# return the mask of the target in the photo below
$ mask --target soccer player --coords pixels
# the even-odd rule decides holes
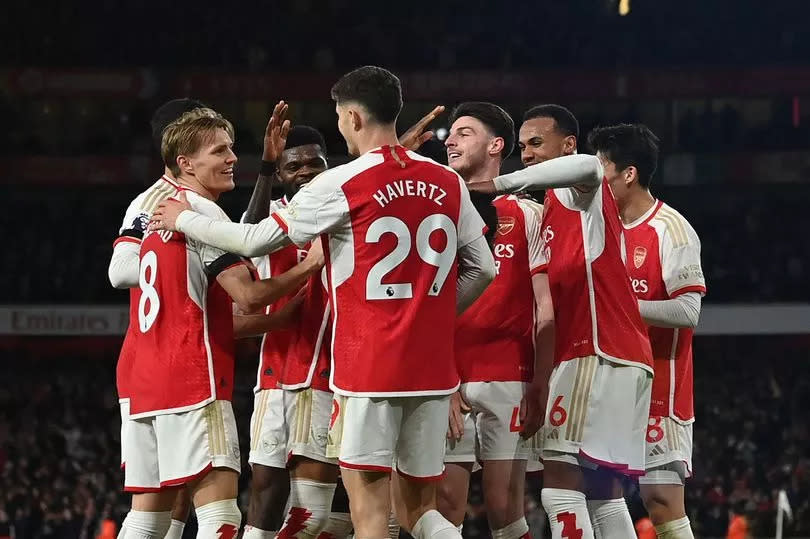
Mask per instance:
[[[655,374],[646,440],[646,475],[639,478],[641,494],[659,538],[668,539],[687,539],[693,537],[684,503],[684,482],[691,474],[693,403],[692,335],[699,318],[702,297],[706,292],[700,257],[700,240],[689,222],[677,211],[651,194],[650,184],[657,167],[658,139],[645,125],[622,125],[593,129],[588,138],[589,144],[603,163],[606,179],[615,197],[624,229],[627,271],[638,299],[641,316],[648,325],[648,333],[653,353]]]
[[[328,296],[321,274],[314,274],[306,282],[297,325],[287,330],[266,333],[262,341],[253,416],[251,422],[251,447],[249,459],[252,468],[251,497],[244,536],[248,538],[274,538],[277,533],[287,537],[316,537],[327,525],[338,473],[337,461],[326,457],[326,443],[333,396],[329,386],[329,315]],[[262,170],[243,220],[249,223],[258,222],[272,210],[285,207],[299,189],[327,168],[326,147],[322,134],[307,125],[288,128],[285,104],[283,109],[275,108],[265,139]],[[301,247],[290,245],[254,261],[261,277],[268,277],[288,271],[305,259],[310,244]],[[270,201],[272,176],[277,175],[284,195],[280,200]],[[341,519],[346,536],[351,530],[351,522],[347,516]],[[277,309],[291,299],[290,294],[267,309]],[[285,504],[289,507],[285,523],[281,526]]]
[[[543,265],[540,234],[541,206],[533,201],[512,196],[500,196],[493,201],[498,220],[493,245],[497,271],[496,278],[478,300],[459,317],[456,326],[455,358],[461,381],[460,391],[452,396],[450,422],[451,434],[445,459],[447,472],[440,486],[439,509],[458,528],[462,525],[466,510],[470,476],[474,462],[479,461],[483,468],[483,492],[488,522],[494,539],[517,539],[528,535],[529,528],[524,515],[524,499],[527,447],[521,435],[520,414],[525,385],[533,381],[535,354],[535,310],[548,296],[547,276],[539,271]],[[468,102],[457,106],[450,116],[451,128],[445,143],[449,165],[468,182],[490,180],[499,174],[502,162],[512,151],[515,141],[514,124],[507,112],[492,103]],[[537,350],[546,354],[546,363],[553,358],[553,340],[537,343]],[[461,414],[462,401],[470,409],[470,413]]]
[[[236,504],[237,480],[240,467],[238,439],[230,401],[233,389],[233,353],[234,319],[231,313],[231,297],[244,312],[253,312],[302,284],[308,276],[321,268],[315,248],[310,253],[308,271],[287,280],[256,280],[246,262],[238,257],[198,243],[180,234],[147,232],[140,247],[139,288],[135,353],[129,373],[130,415],[125,431],[125,490],[133,492],[132,510],[127,515],[119,537],[163,537],[169,527],[178,486],[189,486],[198,519],[198,537],[234,537],[242,517]],[[186,193],[194,208],[219,220],[228,218],[214,202],[220,194],[233,188],[233,167],[237,159],[232,150],[233,128],[229,122],[210,109],[196,109],[183,115],[163,130],[161,153],[181,192]]]
[[[280,526],[285,505],[290,495],[289,509],[281,534],[312,537],[322,530],[334,539],[341,539],[349,535],[352,528],[345,491],[333,497],[333,491],[343,489],[339,481],[336,486],[337,460],[325,457],[326,432],[330,423],[332,395],[329,385],[329,365],[328,354],[331,331],[326,294],[319,275],[310,277],[306,285],[306,301],[300,309],[298,325],[290,330],[267,333],[263,338],[255,400],[250,459],[253,474],[245,537],[274,537]],[[299,189],[327,168],[326,145],[321,133],[312,127],[300,125],[290,128],[286,118],[288,107],[282,100],[275,107],[265,135],[261,171],[243,221],[255,223],[268,216],[270,211],[286,206]],[[306,248],[290,245],[254,261],[260,275],[265,278],[282,273],[292,268],[306,256]],[[426,127],[444,108],[438,106],[399,138],[402,145],[415,149],[432,136]],[[284,196],[271,202],[272,181],[278,179]],[[286,297],[267,308],[277,310],[291,297]],[[289,481],[288,468],[293,478]]]
[[[450,395],[459,387],[452,350],[455,312],[462,312],[480,295],[495,275],[494,261],[483,234],[483,222],[471,204],[464,182],[455,172],[398,145],[395,123],[402,106],[400,80],[386,69],[366,65],[343,76],[332,89],[340,130],[355,161],[327,171],[299,191],[290,203],[257,225],[222,223],[186,209],[183,203],[168,201],[153,216],[155,228],[179,230],[199,240],[249,257],[276,250],[291,240],[299,246],[326,233],[327,270],[333,321],[331,387],[338,395],[334,401],[330,439],[338,450],[343,479],[350,497],[352,519],[357,537],[385,537],[389,526],[391,470],[396,467],[394,487],[399,522],[415,537],[460,537],[456,528],[435,510],[436,482],[442,475]]]
[[[644,474],[644,448],[652,378],[652,359],[649,341],[623,261],[622,228],[615,201],[605,181],[602,164],[595,155],[567,155],[555,158],[551,152],[539,163],[489,181],[469,184],[470,188],[488,192],[512,192],[547,188],[542,225],[544,250],[554,310],[555,342],[554,365],[546,391],[529,389],[526,396],[537,404],[530,412],[541,409],[545,401],[544,484],[541,497],[549,519],[553,539],[580,537],[633,537],[633,525],[622,494],[620,475]],[[557,155],[567,151],[565,144],[558,144]],[[565,131],[554,133],[564,140]]]
[[[130,290],[130,304],[129,323],[119,357],[116,378],[121,416],[121,442],[122,446],[121,459],[122,469],[126,461],[124,450],[125,430],[129,414],[129,389],[127,383],[127,377],[134,352],[134,342],[137,329],[133,322],[137,319],[137,309],[140,293],[138,286],[138,272],[140,244],[153,210],[159,202],[177,193],[178,186],[172,177],[170,169],[164,166],[164,173],[158,180],[134,199],[127,208],[118,236],[114,243],[113,251],[108,270],[108,276],[113,287]],[[168,101],[156,110],[151,120],[152,138],[156,148],[160,152],[162,133],[166,126],[186,112],[206,106],[196,100],[183,98]],[[188,493],[184,490],[178,493],[173,511],[170,529],[166,536],[169,539],[179,539],[182,535],[190,509],[190,501]]]

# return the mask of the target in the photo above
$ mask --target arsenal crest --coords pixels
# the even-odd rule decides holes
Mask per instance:
[[[515,225],[515,218],[511,217],[499,217],[498,221],[497,234],[500,235],[505,235],[509,233],[514,229]]]
[[[638,269],[642,266],[646,258],[647,253],[647,249],[641,246],[637,246],[634,250],[633,256],[634,264],[635,268]]]

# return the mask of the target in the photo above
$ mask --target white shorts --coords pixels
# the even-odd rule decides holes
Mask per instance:
[[[527,441],[529,456],[527,462],[527,473],[534,473],[543,471],[544,467],[542,460],[542,453],[545,436],[545,427],[541,427],[533,437]]]
[[[163,488],[186,484],[202,477],[212,468],[229,468],[239,472],[241,468],[238,435],[232,407],[229,401],[218,400],[198,409],[176,414],[159,415],[129,420],[125,430],[125,491],[138,493],[159,491]]]
[[[329,392],[308,388],[299,390],[267,389],[259,391],[255,396],[253,414],[251,420],[251,443],[248,463],[278,468],[285,468],[290,457],[295,455],[309,458],[318,461],[336,465],[338,460],[326,458],[327,435],[332,408],[333,394]]]
[[[461,395],[471,408],[471,412],[466,414],[464,420],[464,433],[460,441],[448,440],[445,458],[445,462],[465,463],[488,460],[526,460],[529,453],[526,442],[520,436],[519,414],[520,402],[524,393],[525,384],[521,382],[471,382],[460,385]]]
[[[400,474],[406,478],[418,480],[438,480],[443,476],[446,433],[448,427],[449,395],[381,398],[349,397],[335,395],[327,456],[338,455],[341,468],[367,471],[390,472],[394,466]]]
[[[121,466],[122,470],[125,466],[126,461],[125,452],[126,426],[129,419],[130,402],[128,398],[119,399],[119,405],[121,420],[120,443],[121,448],[120,450]]]
[[[619,365],[594,355],[563,362],[556,366],[550,377],[549,392],[544,429],[543,460],[559,460],[589,467],[606,467],[627,475],[643,475],[645,468],[645,440],[651,395],[652,374],[639,367]]]
[[[682,424],[668,417],[649,417],[646,436],[646,475],[639,478],[639,482],[643,484],[684,484],[685,479],[692,476],[692,452],[693,430],[692,424]]]

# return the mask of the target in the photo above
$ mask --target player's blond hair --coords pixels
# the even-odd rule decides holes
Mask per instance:
[[[166,127],[163,131],[161,143],[161,155],[165,164],[176,177],[181,173],[176,158],[181,155],[191,155],[197,152],[201,147],[212,139],[217,129],[224,129],[232,140],[236,140],[233,125],[221,115],[212,109],[203,107],[185,113]]]

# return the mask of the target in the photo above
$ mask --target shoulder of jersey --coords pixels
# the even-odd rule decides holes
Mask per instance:
[[[543,212],[543,205],[532,199],[528,198],[524,198],[516,197],[517,205],[521,206],[531,210],[537,215],[538,219],[542,218]]]
[[[696,236],[695,232],[688,221],[676,210],[664,202],[649,223],[664,227],[664,231],[670,238],[675,248],[689,244],[691,236]]]
[[[204,197],[193,191],[187,190],[185,192],[188,201],[194,211],[212,218],[230,220],[226,213],[215,202]]]
[[[428,157],[422,155],[410,150],[407,150],[407,154],[412,160],[417,161],[429,163],[441,168],[450,173],[455,177],[462,181],[464,181],[459,174],[453,169],[447,165],[442,164]]]
[[[156,208],[158,204],[176,193],[177,187],[174,183],[166,180],[162,177],[138,195],[133,200],[130,206],[138,209],[141,213],[151,214]]]
[[[319,184],[327,183],[331,181],[337,181],[342,182],[348,180],[370,168],[383,163],[384,159],[382,155],[378,153],[370,152],[360,156],[349,162],[326,170],[313,179],[309,185],[317,186]]]

